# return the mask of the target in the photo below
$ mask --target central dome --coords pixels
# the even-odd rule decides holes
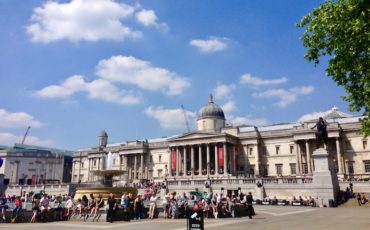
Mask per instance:
[[[207,118],[215,118],[225,120],[225,116],[223,111],[221,107],[213,102],[213,97],[211,94],[209,97],[208,103],[199,110],[197,120],[199,120]]]

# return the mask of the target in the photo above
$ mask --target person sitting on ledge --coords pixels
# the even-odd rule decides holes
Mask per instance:
[[[278,200],[275,195],[271,201],[272,206],[273,205],[277,205],[278,201]]]
[[[364,193],[362,197],[361,203],[364,204],[368,203],[368,199],[366,197]]]

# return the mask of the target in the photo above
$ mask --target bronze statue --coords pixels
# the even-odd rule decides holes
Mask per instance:
[[[315,129],[313,128],[317,127],[317,131],[315,133],[316,138],[317,142],[317,146],[318,148],[323,147],[325,147],[327,143],[328,137],[327,126],[327,122],[321,117],[320,116],[319,121],[310,129]]]

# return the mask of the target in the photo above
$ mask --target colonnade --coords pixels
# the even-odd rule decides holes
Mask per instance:
[[[296,156],[297,168],[297,174],[312,174],[314,170],[313,160],[312,158],[312,154],[315,149],[316,148],[312,148],[311,144],[316,144],[316,142],[312,140],[308,139],[304,139],[306,140],[295,141]],[[341,144],[339,137],[335,137],[335,147],[337,162],[338,170],[338,174],[343,174],[344,172],[343,160]],[[301,149],[304,145],[305,150]],[[307,169],[304,169],[306,165]],[[329,147],[330,151],[332,150]]]
[[[170,147],[169,162],[168,161],[169,169],[169,176],[188,176],[201,175],[205,176],[214,175],[224,175],[228,174],[233,166],[230,161],[231,160],[235,159],[235,155],[232,150],[228,155],[228,146],[226,142],[222,143],[210,143],[190,145],[178,146],[174,146]],[[214,147],[214,151],[210,150]]]

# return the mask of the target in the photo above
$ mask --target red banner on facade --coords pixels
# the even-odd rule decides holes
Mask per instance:
[[[218,164],[219,168],[223,167],[224,163],[224,150],[222,145],[220,146],[218,146]]]
[[[32,185],[35,185],[36,183],[36,175],[32,175]]]
[[[171,168],[174,170],[176,170],[176,150],[172,150],[171,155],[172,155],[171,160],[172,161],[171,164]]]

